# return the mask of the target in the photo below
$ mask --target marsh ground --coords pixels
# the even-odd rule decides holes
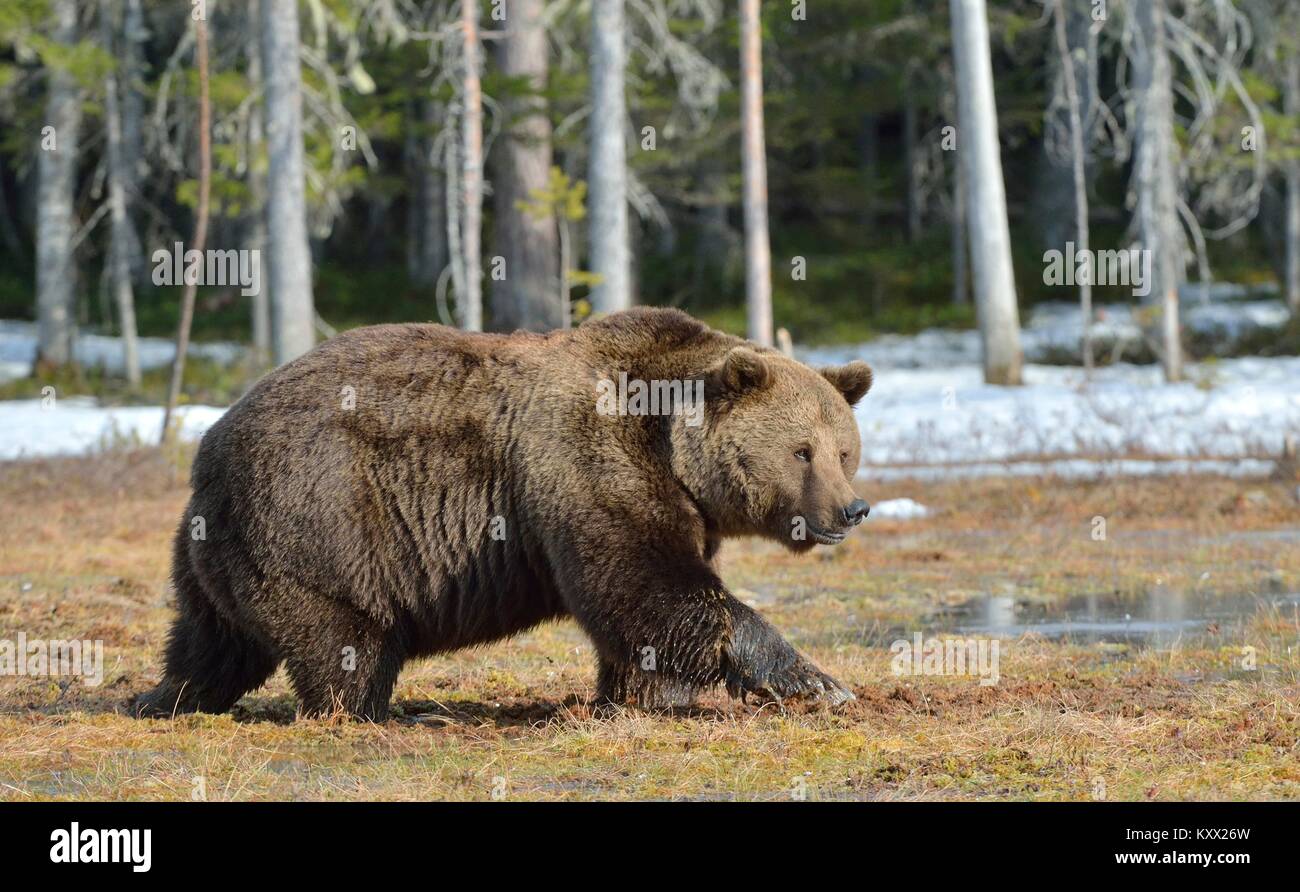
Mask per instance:
[[[934,510],[925,520],[871,521],[842,546],[798,558],[761,542],[731,543],[724,553],[724,578],[823,666],[853,687],[859,699],[834,712],[744,706],[711,694],[694,710],[665,715],[591,709],[594,675],[589,643],[573,623],[556,623],[495,646],[411,664],[399,679],[394,719],[381,725],[295,718],[296,702],[282,673],[227,715],[138,722],[120,713],[127,700],[152,685],[170,613],[166,578],[169,535],[186,499],[185,456],[142,450],[76,458],[0,463],[0,638],[103,640],[104,682],[94,688],[72,678],[0,677],[0,799],[575,799],[642,798],[727,799],[1087,799],[1294,798],[1300,796],[1300,516],[1295,480],[1238,480],[1210,477],[1069,482],[1049,479],[863,484],[869,500],[911,496]],[[968,675],[895,675],[890,644],[916,635],[999,640],[997,684]]]

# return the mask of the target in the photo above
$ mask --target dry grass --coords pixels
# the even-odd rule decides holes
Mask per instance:
[[[1015,480],[945,484],[892,483],[865,493],[872,501],[906,494],[940,510],[926,521],[872,523],[839,548],[797,558],[761,542],[734,543],[725,553],[725,577],[826,668],[855,687],[859,700],[836,712],[759,709],[710,695],[697,709],[667,715],[591,709],[591,648],[574,624],[554,624],[496,646],[411,665],[398,681],[396,718],[383,725],[294,718],[296,701],[281,674],[226,716],[191,716],[172,721],[132,721],[117,710],[155,680],[168,614],[167,541],[185,500],[184,457],[145,452],[0,465],[0,638],[101,638],[105,648],[104,684],[94,688],[72,679],[0,678],[0,798],[208,799],[757,798],[1272,798],[1300,796],[1300,621],[1285,611],[1263,610],[1231,631],[1211,628],[1171,646],[1144,648],[1055,643],[1030,635],[1003,643],[999,685],[985,687],[965,677],[896,678],[890,671],[889,639],[984,592],[1049,605],[1079,593],[1139,600],[1154,586],[1210,597],[1300,589],[1300,547],[1259,533],[1300,527],[1293,484],[1207,478],[1070,483]],[[1242,671],[1241,647],[1255,647],[1259,669]],[[1093,540],[1093,517],[1106,517],[1106,541]]]

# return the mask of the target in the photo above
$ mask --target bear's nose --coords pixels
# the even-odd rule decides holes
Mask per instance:
[[[868,516],[870,509],[869,503],[861,499],[856,499],[841,511],[845,523],[855,525],[859,524]]]

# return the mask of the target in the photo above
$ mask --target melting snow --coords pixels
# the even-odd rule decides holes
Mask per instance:
[[[1080,367],[1028,364],[1023,388],[1004,388],[983,384],[976,332],[928,331],[916,336],[886,336],[858,346],[802,351],[800,357],[814,366],[862,358],[875,366],[875,386],[856,411],[863,441],[862,476],[869,478],[1056,473],[1074,476],[1208,472],[1250,475],[1267,473],[1288,437],[1300,437],[1300,357],[1240,358],[1188,365],[1186,383],[1166,385],[1158,367],[1120,364],[1097,368],[1089,381]],[[0,403],[0,459],[86,452],[122,441],[153,442],[162,421],[159,407],[104,408],[87,399],[60,398],[52,409],[37,400]],[[1216,326],[1237,336],[1253,328],[1283,325],[1286,313],[1276,301],[1192,302],[1185,308],[1188,325],[1204,332]],[[1077,340],[1078,311],[1070,305],[1040,305],[1024,334],[1027,356],[1045,353]],[[36,348],[31,324],[0,322],[0,367],[29,368]],[[120,369],[118,339],[89,335],[79,339],[81,361]],[[225,410],[195,405],[181,408],[183,437],[198,438]],[[1113,337],[1128,337],[1137,327],[1126,307],[1110,307],[1099,322]],[[143,339],[142,354],[146,367],[170,362],[172,344],[162,339]],[[242,349],[232,343],[194,346],[196,354],[232,362]],[[873,506],[872,517],[926,509],[907,500]]]
[[[872,505],[867,519],[903,520],[923,518],[929,515],[929,508],[909,498],[898,498],[879,502]]]

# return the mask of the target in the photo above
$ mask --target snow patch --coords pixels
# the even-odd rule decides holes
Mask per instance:
[[[1157,365],[1114,364],[1097,368],[1089,379],[1079,367],[1030,363],[1024,368],[1026,387],[1008,388],[983,384],[976,332],[932,330],[913,336],[886,336],[862,345],[799,352],[813,366],[863,359],[875,366],[875,386],[855,410],[862,438],[861,476],[866,480],[1003,475],[1058,474],[1071,477],[1203,473],[1255,476],[1269,472],[1288,437],[1300,437],[1300,357],[1247,357],[1188,365],[1186,383],[1166,384]],[[122,442],[154,443],[162,421],[160,407],[102,408],[89,399],[62,398],[49,410],[38,400],[0,403],[0,459],[89,452]],[[1285,309],[1276,301],[1208,302],[1186,306],[1188,324],[1203,332],[1217,326],[1236,334],[1285,323]],[[1044,304],[1032,316],[1024,334],[1027,352],[1050,353],[1077,344],[1079,316],[1075,305]],[[29,323],[0,322],[0,369],[27,373],[35,353],[35,330]],[[120,370],[119,339],[87,335],[77,341],[80,361]],[[196,440],[225,411],[217,407],[181,407],[182,437]],[[1097,322],[1112,340],[1133,336],[1137,329],[1130,307],[1107,307]],[[143,339],[142,358],[146,367],[170,363],[172,344],[162,339]],[[195,354],[233,363],[243,349],[234,344],[194,345]],[[915,510],[874,505],[871,517],[889,517],[892,510]]]
[[[901,520],[917,519],[929,516],[930,510],[925,506],[909,498],[898,498],[875,503],[871,507],[868,519]]]
[[[34,323],[0,319],[0,381],[30,376],[37,353],[37,329]],[[79,333],[74,346],[74,357],[84,367],[97,367],[113,374],[123,374],[124,368],[121,337]],[[140,367],[145,370],[169,366],[175,354],[174,341],[162,338],[147,337],[139,339]],[[242,357],[245,348],[234,342],[190,343],[188,356],[207,359],[226,365],[232,365]]]
[[[1033,460],[1144,458],[1223,459],[1271,458],[1280,455],[1287,435],[1300,435],[1300,357],[1226,359],[1210,366],[1188,366],[1189,382],[1165,384],[1158,367],[1123,365],[1098,368],[1089,382],[1080,368],[1029,365],[1025,369],[1026,387],[1014,388],[985,385],[978,365],[959,365],[945,369],[877,369],[874,388],[855,410],[863,441],[863,467]],[[864,346],[861,358],[872,361],[871,345]]]
[[[877,368],[939,368],[981,362],[981,346],[977,330],[928,329],[915,335],[882,335],[864,345],[798,350],[798,357],[812,365],[837,364],[866,354]],[[1279,299],[1229,301],[1225,302],[1187,301],[1182,308],[1182,324],[1186,335],[1205,345],[1215,355],[1230,355],[1262,333],[1280,332],[1289,321],[1289,308]],[[1082,312],[1078,304],[1069,302],[1044,302],[1033,307],[1020,338],[1026,363],[1081,363]],[[1135,356],[1147,351],[1135,306],[1119,304],[1096,305],[1091,331],[1096,356]]]
[[[0,460],[86,453],[113,447],[119,444],[155,444],[160,436],[163,411],[161,407],[102,408],[91,398],[70,397],[56,400],[53,406],[46,408],[43,400],[32,400],[0,402]],[[202,406],[182,406],[177,409],[180,439],[197,440],[224,413],[224,409]]]

